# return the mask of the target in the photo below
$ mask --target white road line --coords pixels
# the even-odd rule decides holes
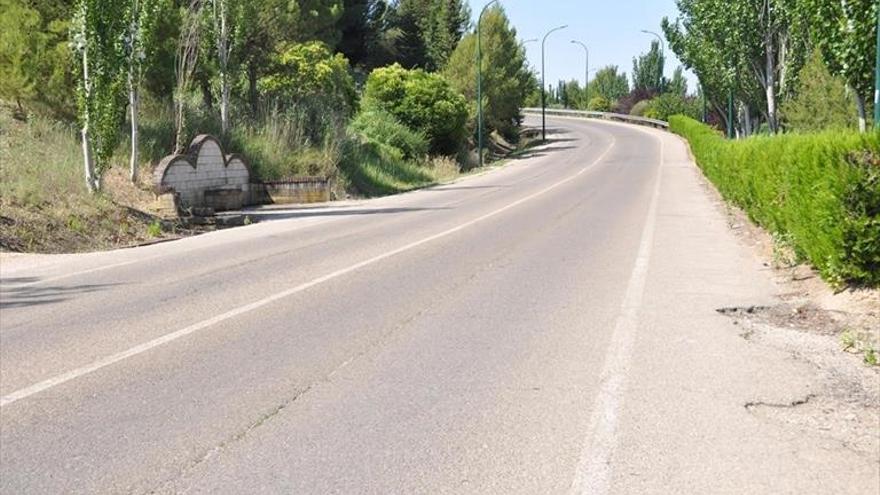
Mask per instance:
[[[247,313],[339,277],[458,232],[536,198],[577,178],[593,168],[598,163],[612,150],[616,142],[612,135],[612,142],[595,160],[576,173],[539,191],[491,212],[447,230],[405,245],[401,247],[280,292],[246,305],[231,310],[123,351],[95,361],[90,364],[74,369],[8,394],[0,398],[0,407],[7,406],[15,402],[47,390],[160,346],[164,345],[237,316]]]
[[[625,294],[620,314],[616,320],[600,378],[600,387],[594,401],[589,427],[577,470],[570,489],[571,494],[605,495],[609,492],[612,469],[611,463],[617,440],[618,413],[622,405],[627,385],[627,379],[638,322],[638,316],[644,293],[656,226],[657,211],[664,160],[664,142],[660,138],[660,164],[637,256]]]

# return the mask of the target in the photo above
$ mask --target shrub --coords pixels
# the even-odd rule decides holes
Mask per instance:
[[[428,73],[422,70],[408,70],[395,63],[395,65],[373,71],[367,80],[362,101],[363,111],[374,111],[378,110],[388,112],[405,125],[426,135],[430,143],[430,151],[434,153],[450,155],[458,151],[464,139],[467,114],[467,105],[463,96],[456,92],[442,76]]]
[[[671,116],[676,115],[683,115],[695,119],[700,116],[701,110],[699,102],[694,97],[686,97],[679,94],[671,93],[665,93],[651,100],[648,107],[645,111],[644,116],[661,120],[668,121]]]
[[[401,151],[404,158],[409,160],[420,159],[428,153],[429,144],[426,136],[421,132],[415,131],[403,124],[391,114],[382,110],[373,110],[359,113],[349,126],[352,132],[372,141],[381,143],[395,148]]]
[[[278,102],[286,102],[293,105],[301,105],[305,101],[319,100],[326,105],[350,115],[354,107],[356,99],[355,87],[348,60],[341,54],[335,54],[323,43],[314,41],[306,43],[296,43],[283,46],[273,61],[272,73],[260,79],[259,88],[265,95]]]
[[[795,97],[784,102],[779,110],[785,127],[798,132],[812,132],[830,129],[856,129],[858,125],[858,116],[854,97],[848,94],[845,81],[830,74],[823,60],[820,52],[816,51],[800,72]]]
[[[611,102],[605,98],[601,96],[596,96],[591,99],[589,104],[589,108],[591,111],[604,112],[610,112],[612,108]]]
[[[650,108],[650,100],[642,100],[635,104],[630,111],[630,115],[643,117]]]
[[[687,139],[700,167],[728,200],[745,210],[750,218],[771,232],[789,239],[799,258],[807,260],[817,268],[825,279],[838,286],[846,283],[880,286],[880,133],[858,134],[854,132],[832,131],[814,134],[753,137],[742,141],[727,141],[710,128],[684,116],[672,116],[669,128]]]

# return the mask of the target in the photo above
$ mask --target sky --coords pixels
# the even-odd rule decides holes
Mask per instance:
[[[651,41],[656,37],[640,32],[645,29],[663,35],[660,26],[663,17],[677,18],[677,9],[673,0],[501,0],[502,5],[516,30],[521,40],[542,38],[546,32],[558,26],[567,24],[569,28],[552,34],[547,40],[546,61],[546,81],[549,86],[559,80],[584,79],[585,65],[585,53],[582,47],[572,44],[570,40],[578,40],[587,45],[590,51],[590,71],[608,65],[616,65],[631,77],[633,57],[649,50]],[[525,45],[531,65],[539,71],[541,66],[541,46],[539,42]],[[667,47],[665,75],[671,77],[673,69],[681,63]],[[469,0],[474,19],[488,0]],[[688,73],[689,91],[695,91],[696,78]]]

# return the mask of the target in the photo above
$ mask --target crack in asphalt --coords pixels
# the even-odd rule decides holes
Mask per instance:
[[[777,403],[761,401],[751,401],[744,404],[744,406],[747,410],[751,411],[756,408],[760,407],[777,408],[795,408],[799,406],[805,405],[817,397],[816,394],[807,394],[804,398],[785,403]]]

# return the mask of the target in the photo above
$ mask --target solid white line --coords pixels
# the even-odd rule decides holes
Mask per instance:
[[[532,200],[581,176],[604,158],[614,146],[616,141],[612,135],[612,142],[594,161],[576,173],[539,191],[479,217],[444,231],[405,245],[401,247],[280,292],[246,305],[239,307],[120,352],[13,392],[0,398],[0,407],[6,406],[15,402],[65,383],[129,358],[135,356],[240,315],[250,312],[323,283],[453,234],[498,215],[506,211]]]
[[[600,379],[600,386],[593,404],[592,413],[578,468],[569,493],[576,494],[605,495],[609,492],[612,470],[611,461],[616,445],[618,414],[623,402],[627,384],[627,379],[638,322],[638,315],[644,293],[656,226],[657,211],[664,160],[664,142],[660,139],[660,164],[637,256],[625,294],[620,314],[616,320]]]

